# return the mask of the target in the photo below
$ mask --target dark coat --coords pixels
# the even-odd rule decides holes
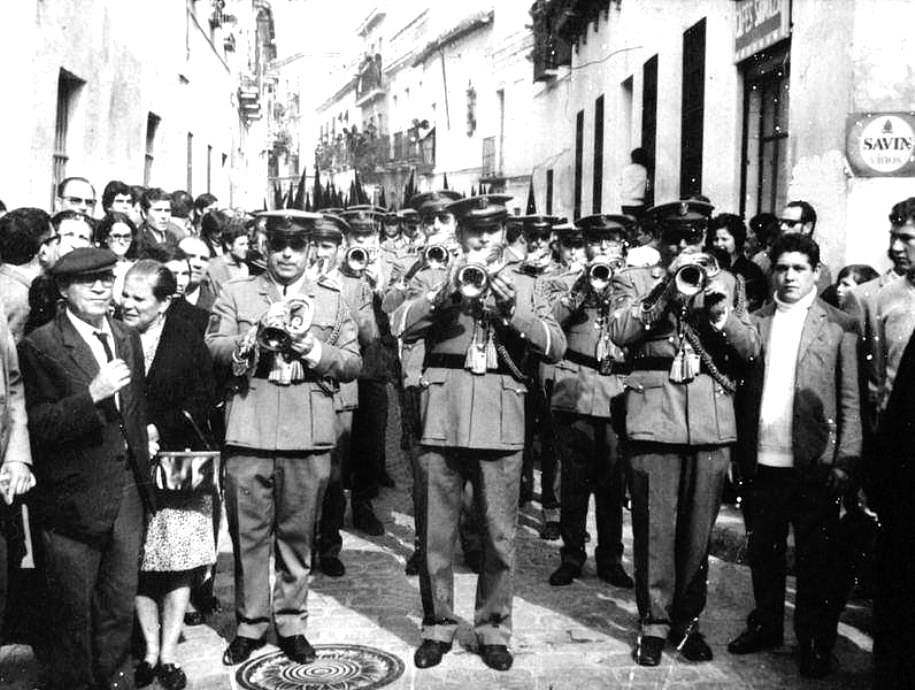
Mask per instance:
[[[798,352],[794,393],[792,445],[795,467],[802,471],[824,472],[832,465],[851,472],[861,454],[862,442],[857,347],[857,328],[853,318],[817,298],[810,308],[804,324]],[[742,477],[749,478],[755,475],[759,425],[759,415],[765,377],[765,358],[775,306],[773,302],[750,316],[759,333],[762,351],[748,370],[744,386],[740,393],[739,454]]]
[[[183,297],[174,299],[171,306],[168,311],[169,315],[174,315],[191,324],[198,331],[201,339],[204,335],[208,326],[210,313],[205,309],[187,302]]]
[[[164,450],[203,449],[203,444],[182,411],[189,412],[200,429],[206,433],[207,422],[214,406],[215,390],[212,359],[203,339],[203,335],[196,326],[176,315],[170,313],[166,319],[154,359],[146,376],[146,393],[150,422],[156,426],[160,435],[160,448]]]
[[[120,412],[113,405],[93,404],[88,387],[100,369],[89,347],[70,322],[65,312],[61,310],[50,322],[30,333],[21,343],[20,355],[36,478],[34,509],[41,526],[87,541],[104,536],[110,532],[118,511],[127,474],[123,463],[128,461],[148,509],[154,508],[146,425],[148,420],[143,378],[143,357],[138,335],[119,321],[110,320],[117,356],[128,364],[133,374],[130,383],[120,391]]]

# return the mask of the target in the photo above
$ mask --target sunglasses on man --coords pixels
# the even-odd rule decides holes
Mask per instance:
[[[307,239],[302,237],[284,238],[277,237],[268,239],[268,248],[271,253],[284,251],[287,247],[296,252],[300,252],[305,250],[307,246]]]
[[[63,198],[70,204],[75,206],[78,205],[85,205],[89,207],[94,207],[96,203],[96,199],[89,199],[78,197],[72,196],[68,196]]]
[[[77,275],[72,278],[72,282],[84,285],[92,286],[97,282],[101,282],[103,285],[108,286],[112,285],[115,281],[115,275],[113,271],[102,271],[98,272]]]

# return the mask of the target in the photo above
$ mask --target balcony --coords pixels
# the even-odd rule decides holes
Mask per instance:
[[[356,105],[360,107],[368,104],[380,97],[386,92],[383,83],[381,54],[370,56],[366,55],[360,65],[356,79]]]
[[[332,138],[326,136],[315,149],[316,164],[321,170],[338,171],[355,168],[366,181],[371,181],[382,172],[414,168],[421,173],[431,173],[435,165],[435,128],[421,137],[415,128],[395,133],[391,136],[384,134],[379,135],[372,131],[358,133],[355,128]]]
[[[601,12],[608,12],[611,0],[538,0],[531,7],[532,24],[531,28],[534,35],[534,47],[530,57],[534,65],[534,81],[545,81],[556,77],[560,67],[571,65],[571,48],[587,30],[590,23],[597,20]]]

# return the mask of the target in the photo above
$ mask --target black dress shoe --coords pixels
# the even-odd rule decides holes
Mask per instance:
[[[727,648],[730,653],[738,655],[748,654],[779,647],[783,644],[783,638],[782,634],[769,631],[759,626],[754,626],[746,629],[736,638],[729,643]]]
[[[640,635],[638,644],[634,652],[633,657],[637,664],[644,666],[658,666],[660,662],[665,642],[664,638],[659,637]]]
[[[811,678],[823,678],[829,674],[831,665],[831,651],[819,648],[814,641],[808,641],[800,645],[800,663],[799,670],[801,676]]]
[[[278,646],[283,653],[292,661],[299,664],[309,664],[315,661],[316,657],[316,652],[314,648],[308,641],[304,635],[295,635],[288,637],[278,637]]]
[[[555,521],[546,521],[539,532],[539,537],[544,540],[555,541],[559,539],[561,535],[561,530],[560,523]]]
[[[479,652],[484,663],[489,667],[498,671],[506,671],[510,669],[513,663],[513,657],[505,645],[493,644],[495,645],[480,645]]]
[[[483,552],[478,550],[473,550],[465,552],[464,556],[464,562],[471,571],[477,574],[480,574],[482,570],[483,556]]]
[[[187,611],[184,615],[184,624],[188,626],[195,626],[202,625],[205,621],[203,613],[197,610],[192,611]]]
[[[414,663],[417,668],[427,668],[438,665],[441,661],[444,654],[450,651],[452,646],[450,643],[425,638],[414,654]]]
[[[335,556],[323,556],[319,558],[319,567],[322,573],[331,577],[340,577],[344,575],[347,570],[341,560]]]
[[[669,639],[677,648],[681,655],[689,661],[696,662],[704,662],[713,660],[713,654],[711,649],[700,632],[696,631],[692,631],[685,635],[672,631],[671,632]]]
[[[264,639],[256,639],[240,636],[236,636],[227,648],[223,656],[223,663],[228,666],[236,665],[248,659],[252,652],[266,644]]]
[[[607,567],[598,569],[598,577],[602,580],[616,587],[630,589],[634,588],[634,582],[631,576],[627,574],[622,565],[617,562]]]
[[[353,507],[353,523],[355,528],[370,536],[381,536],[386,532],[383,524],[374,513],[371,503],[364,504]]]
[[[553,586],[566,586],[571,584],[573,580],[579,577],[581,573],[581,569],[569,563],[563,563],[549,576],[549,584]]]
[[[157,670],[157,666],[153,666],[144,660],[135,668],[135,688],[143,688],[151,685],[155,679]]]
[[[413,552],[407,560],[405,566],[405,574],[409,576],[414,576],[419,575],[422,558],[422,554],[418,550]]]
[[[175,664],[162,664],[158,667],[157,678],[159,683],[164,690],[183,690],[187,684],[187,679],[185,673],[179,665]]]

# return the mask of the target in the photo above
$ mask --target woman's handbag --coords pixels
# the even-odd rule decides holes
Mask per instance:
[[[161,451],[157,455],[154,471],[154,483],[159,492],[193,494],[212,494],[221,492],[221,459],[219,451]]]
[[[192,426],[207,450],[201,451],[160,451],[157,455],[153,470],[154,485],[159,492],[171,494],[221,494],[222,478],[221,453],[213,449],[193,419],[189,412],[182,410],[183,414]]]

